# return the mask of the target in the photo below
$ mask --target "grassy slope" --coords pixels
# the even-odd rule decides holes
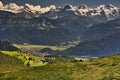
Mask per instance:
[[[42,62],[43,59],[42,58],[31,54],[21,53],[17,51],[1,51],[2,53],[7,55],[15,57],[19,59],[24,62],[24,63],[26,66],[28,62],[30,65],[31,66],[42,66],[47,64],[47,62],[45,63]]]
[[[4,76],[9,73],[13,73],[23,70],[24,67],[25,69],[24,63],[22,61],[15,57],[10,56],[0,53],[0,80],[2,80],[2,76],[4,75]],[[6,77],[5,79],[7,79]]]
[[[1,72],[0,70],[1,77],[0,78],[2,80],[2,79],[9,80],[120,80],[120,55],[114,55],[116,56],[107,57],[98,59],[90,60],[92,61],[82,62],[73,62],[72,64],[70,60],[63,59],[59,59],[55,60],[55,63],[46,65],[47,66],[36,67],[28,68],[22,67],[22,71],[20,68],[18,71],[12,72],[6,72],[4,69],[4,67],[0,68]],[[17,70],[18,68],[16,67],[15,69]],[[0,59],[1,61],[1,57]],[[14,71],[14,68],[13,69]],[[3,73],[4,72],[6,73]]]

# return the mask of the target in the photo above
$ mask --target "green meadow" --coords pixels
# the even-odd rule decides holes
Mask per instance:
[[[45,60],[40,57],[30,54],[25,53],[21,53],[18,51],[1,51],[2,53],[7,55],[15,57],[21,60],[24,64],[24,65],[35,66],[42,66],[47,64],[47,62],[44,62],[43,64],[42,60]]]
[[[17,56],[10,56],[6,54],[2,53],[0,53],[0,80],[120,80],[120,55],[115,55],[107,57],[106,57],[95,59],[89,61],[81,62],[71,62],[71,60],[69,59],[62,58],[58,58],[53,60],[53,63],[44,65],[45,66],[28,67],[27,67],[21,59],[16,57]],[[14,53],[13,53],[14,55],[16,54]]]

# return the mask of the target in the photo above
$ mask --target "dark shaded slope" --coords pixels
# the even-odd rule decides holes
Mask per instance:
[[[120,52],[120,33],[118,33],[104,38],[98,39],[100,40],[88,41],[81,43],[78,45],[74,47],[72,47],[67,50],[63,52],[63,55],[67,55],[71,56],[69,55],[78,56],[94,56],[99,57],[104,56],[108,56],[113,54],[118,53]]]
[[[18,15],[11,12],[4,11],[0,11],[0,38],[4,40],[8,40],[13,43],[24,43],[37,44],[54,45],[61,45],[62,43],[66,43],[70,41],[78,40],[79,37],[91,26],[95,24],[101,23],[100,22],[104,19],[88,17],[82,16],[78,16],[72,11],[68,11],[64,10],[61,12],[56,13],[64,17],[62,17],[55,19],[50,19],[45,17],[45,15],[54,13],[55,12],[51,12],[53,11],[46,13],[40,17],[38,18],[34,18],[28,19]]]
[[[56,19],[56,23],[61,23],[59,25],[63,27],[67,30],[71,32],[73,34],[79,36],[81,36],[83,33],[84,32],[90,27],[95,24],[96,24],[100,23],[101,22],[96,20],[96,19],[90,17],[80,16],[72,15],[74,16],[68,15],[66,16],[65,17]]]
[[[10,18],[17,16],[16,15],[16,14],[11,12],[5,11],[0,10],[0,18],[7,18],[5,17]]]
[[[65,42],[66,44],[68,41],[72,41],[77,39],[67,30],[62,27],[57,26],[56,22],[54,22],[54,21],[44,17],[40,18],[32,19],[19,18],[16,16],[11,18],[5,16],[2,18],[0,18],[1,22],[0,20],[0,38],[4,40],[8,40],[13,43],[23,43],[38,44],[55,45],[60,45],[60,44]]]
[[[19,49],[15,47],[8,42],[6,41],[1,41],[0,39],[0,50],[4,50],[13,51],[19,50]]]
[[[91,27],[85,32],[84,33],[81,38],[82,41],[86,41],[87,39],[87,41],[98,40],[98,39],[106,37],[120,32],[120,19],[116,19],[118,20],[114,20],[104,23],[100,23],[102,24],[95,25]]]

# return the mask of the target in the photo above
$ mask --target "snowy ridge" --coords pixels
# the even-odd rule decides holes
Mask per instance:
[[[34,13],[37,12],[45,13],[46,12],[50,11],[50,9],[54,9],[57,8],[53,5],[48,6],[50,7],[41,8],[41,6],[39,5],[35,6],[27,3],[23,6],[20,6],[15,3],[10,3],[6,5],[4,5],[0,0],[0,10],[9,11],[15,13],[19,13],[25,10],[29,10]]]
[[[86,16],[90,17],[103,16],[107,17],[109,21],[110,20],[116,18],[120,18],[120,8],[116,7],[111,4],[105,5],[101,5],[95,8],[90,8],[83,4],[79,6],[66,5],[63,7],[56,7],[55,5],[51,5],[47,7],[44,7],[44,8],[39,5],[37,5],[37,6],[26,3],[25,5],[21,6],[20,6],[15,3],[10,3],[6,5],[4,5],[0,0],[0,10],[12,12],[18,14],[18,15],[23,17],[23,16],[27,18],[30,18],[42,16],[44,15],[46,17],[54,19],[56,18],[63,17],[68,14],[72,16],[73,14],[79,16]],[[62,14],[63,13],[65,14]]]

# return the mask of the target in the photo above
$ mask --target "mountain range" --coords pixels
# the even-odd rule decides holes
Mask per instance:
[[[11,44],[9,42],[0,40],[0,50],[1,50],[5,51],[3,50],[12,51],[18,51],[19,49],[15,47]]]
[[[118,0],[113,0],[115,1],[111,0],[38,0],[34,1],[30,0],[21,0],[23,1],[17,0],[0,0],[5,4],[12,3],[10,2],[16,3],[20,5],[24,5],[26,3],[34,4],[35,5],[48,6],[52,4],[56,5],[57,6],[64,6],[65,4],[69,4],[79,6],[81,4],[85,4],[89,6],[89,7],[93,7],[103,4],[112,4],[116,6],[120,7],[119,3],[120,5],[120,1]]]
[[[114,6],[111,4],[105,5],[101,5],[95,8],[90,8],[83,4],[82,4],[79,6],[66,5],[63,7],[56,7],[55,5],[51,5],[47,7],[42,7],[39,5],[37,5],[37,6],[26,3],[25,5],[21,6],[20,6],[15,3],[11,3],[4,5],[1,1],[0,4],[0,10],[12,12],[22,16],[19,17],[25,16],[24,17],[28,18],[39,17],[45,14],[45,16],[53,19],[58,18],[60,18],[68,15],[69,14],[74,14],[80,16],[96,17],[99,16],[107,17],[108,21],[110,19],[119,17],[120,13],[120,9],[119,8]]]
[[[35,5],[28,4],[28,3],[22,6],[20,6],[15,3],[11,3],[4,5],[1,1],[0,4],[0,39],[2,40],[6,40],[12,43],[21,43],[19,44],[26,43],[32,44],[53,45],[58,45],[67,44],[70,42],[78,41],[79,39],[80,43],[76,46],[70,48],[63,52],[66,56],[67,54],[72,55],[80,55],[85,56],[83,55],[95,56],[100,57],[98,56],[103,56],[108,55],[107,53],[108,51],[110,55],[111,54],[119,52],[119,48],[120,46],[118,45],[119,41],[119,36],[120,30],[119,32],[120,22],[120,8],[115,6],[111,4],[105,5],[101,5],[95,8],[90,8],[83,4],[79,6],[75,6],[66,4],[64,7],[56,7],[55,5],[51,5],[48,7],[42,7],[39,5],[35,6]]]

